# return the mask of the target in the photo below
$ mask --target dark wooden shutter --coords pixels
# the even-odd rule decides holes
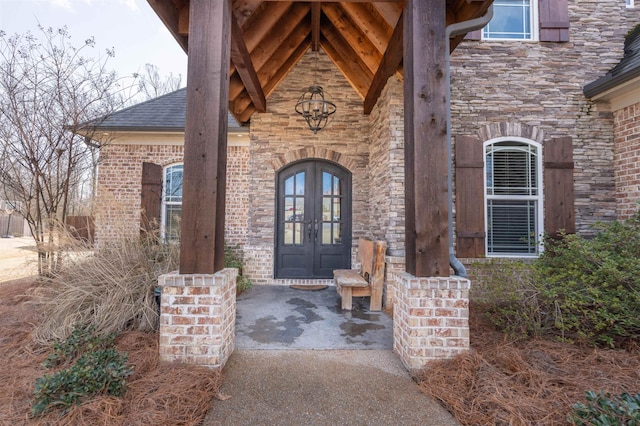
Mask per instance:
[[[484,202],[484,166],[483,145],[481,141],[476,138],[464,136],[457,136],[455,140],[455,156],[456,174],[455,178],[456,204],[456,216],[457,256],[463,258],[485,257],[485,239]]]
[[[540,41],[557,42],[564,42],[569,41],[569,20],[567,0],[539,0],[539,35]]]
[[[466,40],[481,40],[481,36],[482,30],[478,30],[474,31],[468,32],[464,38]]]
[[[561,137],[545,142],[543,150],[544,165],[545,231],[550,237],[557,237],[558,231],[563,230],[568,233],[575,233],[574,195],[572,141],[572,137]]]
[[[152,231],[159,229],[160,221],[163,173],[163,167],[157,164],[144,162],[142,172],[141,208],[141,232]]]

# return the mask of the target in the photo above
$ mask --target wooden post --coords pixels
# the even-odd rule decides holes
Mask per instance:
[[[190,0],[188,52],[188,82],[187,86],[182,213],[180,253],[180,274],[211,274],[223,269],[226,169],[227,147],[227,124],[230,57],[230,25],[231,13],[229,1]]]
[[[404,13],[404,89],[405,121],[405,195],[406,217],[406,272],[418,277],[438,277],[449,276],[448,241],[447,149],[446,128],[446,63],[445,48],[446,2],[441,0],[407,0]]]

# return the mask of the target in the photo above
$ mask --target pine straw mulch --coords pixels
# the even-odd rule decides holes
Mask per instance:
[[[127,392],[123,398],[100,396],[75,407],[64,418],[55,412],[33,419],[29,417],[31,397],[36,379],[46,372],[41,366],[48,354],[44,348],[32,342],[32,333],[39,321],[39,300],[45,292],[30,278],[0,284],[0,385],[0,424],[27,425],[198,425],[206,414],[214,397],[218,394],[222,379],[220,372],[203,367],[176,365],[158,365],[158,335],[140,332],[125,332],[118,337],[116,344],[119,351],[128,353],[129,364],[134,365],[134,372],[128,381]]]
[[[624,351],[619,351],[578,347],[570,344],[540,339],[515,342],[506,341],[503,334],[496,332],[482,316],[477,307],[472,305],[470,320],[471,352],[446,361],[436,363],[418,379],[423,392],[439,401],[464,425],[565,425],[573,404],[577,402],[585,402],[584,393],[589,390],[602,391],[618,394],[623,392],[640,393],[640,351],[637,347]]]

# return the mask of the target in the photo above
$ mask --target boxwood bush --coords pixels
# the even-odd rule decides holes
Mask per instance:
[[[598,232],[590,239],[576,235],[565,235],[557,241],[549,240],[541,257],[534,263],[535,275],[534,283],[539,291],[540,302],[552,322],[549,331],[555,331],[562,339],[590,344],[620,347],[640,333],[640,214],[636,214],[626,222],[614,222],[598,225]]]

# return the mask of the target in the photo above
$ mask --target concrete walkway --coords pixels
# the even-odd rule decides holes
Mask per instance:
[[[34,239],[30,237],[4,238],[0,238],[0,283],[20,278],[37,275],[37,254]]]
[[[344,312],[339,309],[339,299],[333,287],[318,291],[304,291],[272,286],[257,286],[237,298],[236,349],[223,370],[225,381],[220,392],[230,399],[215,400],[202,426],[233,425],[428,425],[440,426],[458,425],[454,418],[441,406],[421,393],[397,356],[392,351],[392,320],[386,313],[368,312],[368,300],[356,299],[354,312]]]
[[[459,425],[446,410],[420,392],[418,386],[410,377],[395,354],[387,350],[329,351],[296,350],[282,351],[237,351],[231,357],[224,370],[225,381],[220,392],[230,397],[226,401],[215,400],[202,426],[227,425],[431,425],[438,426]]]

